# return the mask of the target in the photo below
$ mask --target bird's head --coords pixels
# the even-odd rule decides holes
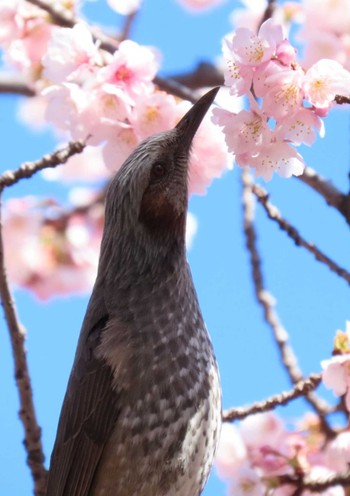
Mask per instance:
[[[107,193],[106,206],[105,238],[109,230],[108,237],[128,242],[134,244],[139,242],[148,243],[158,239],[164,244],[165,240],[175,240],[179,243],[184,245],[186,217],[188,200],[188,167],[191,145],[195,134],[201,122],[213,101],[219,88],[215,88],[199,99],[172,130],[157,134],[147,139],[139,145],[124,163],[111,182]]]

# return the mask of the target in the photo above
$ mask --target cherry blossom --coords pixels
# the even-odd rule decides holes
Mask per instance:
[[[129,120],[139,138],[144,139],[152,135],[165,130],[170,129],[174,126],[178,112],[175,98],[171,95],[169,95],[164,92],[157,91],[148,95],[143,95],[135,100],[135,105],[131,113]]]
[[[97,271],[97,255],[102,234],[103,216],[103,207],[98,205],[87,208],[85,213],[81,210],[74,211],[69,215],[64,215],[61,207],[53,200],[42,200],[32,197],[25,197],[21,199],[13,199],[8,201],[5,206],[4,232],[5,236],[5,257],[10,279],[13,284],[29,289],[40,299],[46,299],[54,295],[88,291],[92,287]],[[89,194],[89,204],[93,197]],[[63,220],[58,220],[61,215]]]
[[[128,15],[132,14],[137,11],[140,7],[142,2],[142,0],[107,0],[108,3],[111,8],[120,14],[124,15]]]
[[[336,396],[344,396],[346,407],[349,412],[350,410],[350,354],[346,354],[342,355],[337,355],[328,360],[324,360],[320,363],[323,369],[322,378],[323,382],[327,388],[331,389]]]
[[[256,67],[271,59],[271,57],[275,54],[277,45],[283,41],[283,33],[282,26],[275,23],[272,19],[268,19],[261,26],[257,35],[247,28],[237,28],[232,39],[232,48],[238,62],[245,65]]]
[[[45,77],[55,83],[60,83],[66,81],[73,81],[77,79],[84,80],[83,76],[84,74],[83,69],[90,70],[91,67],[101,64],[101,58],[97,47],[93,40],[91,33],[85,25],[81,23],[71,28],[55,28],[48,44],[47,50],[43,58],[44,74]],[[80,74],[77,73],[79,69]]]
[[[101,68],[97,76],[98,80],[103,83],[108,82],[121,88],[129,95],[133,98],[143,93],[148,89],[152,89],[152,81],[155,76],[159,66],[158,54],[153,50],[145,46],[142,46],[131,40],[125,40],[119,44],[118,49],[105,67]]]
[[[223,2],[225,0],[178,0],[179,3],[188,8],[192,10],[201,10],[212,7]]]
[[[309,67],[320,59],[325,58],[332,59],[343,65],[346,69],[350,70],[349,42],[350,20],[349,6],[347,0],[338,0],[335,2],[331,0],[303,0],[301,7],[303,11],[304,21],[299,34],[299,37],[305,45],[305,56],[302,64]]]
[[[64,167],[60,167],[45,169],[42,172],[43,177],[47,180],[56,181],[62,181],[63,183],[84,182],[105,182],[111,175],[109,170],[105,166],[101,146],[86,146],[82,153],[70,157]]]
[[[345,69],[336,61],[328,59],[322,59],[311,66],[306,73],[304,78],[303,87],[306,99],[314,106],[320,108],[328,108],[332,103],[336,95],[350,96],[350,72]]]

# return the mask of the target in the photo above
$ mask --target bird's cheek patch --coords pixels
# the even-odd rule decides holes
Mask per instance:
[[[168,227],[172,227],[177,221],[180,214],[177,210],[173,202],[169,198],[168,192],[165,189],[156,193],[156,192],[149,189],[145,191],[141,204],[139,216],[140,221],[150,228],[159,228],[164,229]]]

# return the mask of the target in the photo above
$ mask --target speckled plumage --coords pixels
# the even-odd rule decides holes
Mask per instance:
[[[84,321],[76,355],[61,414],[55,446],[52,454],[47,496],[199,496],[207,479],[219,434],[221,414],[221,396],[216,362],[209,337],[202,317],[185,254],[185,220],[187,208],[187,166],[190,144],[198,126],[215,95],[215,89],[197,103],[174,130],[155,136],[139,146],[112,181],[106,199],[106,219],[97,278]],[[163,164],[162,176],[155,172],[155,164]]]

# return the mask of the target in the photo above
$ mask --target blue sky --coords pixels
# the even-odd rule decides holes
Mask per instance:
[[[190,209],[198,219],[198,231],[189,255],[189,260],[203,313],[215,347],[222,379],[224,407],[246,405],[291,387],[279,363],[278,354],[269,329],[262,319],[262,312],[255,302],[248,257],[242,230],[240,171],[236,168],[212,184],[207,195],[192,197]],[[288,332],[305,374],[320,370],[320,361],[330,355],[335,330],[343,327],[349,316],[349,289],[344,281],[331,273],[327,267],[315,261],[309,253],[298,247],[257,207],[258,244],[263,258],[263,269],[267,287],[277,299],[277,310]],[[88,296],[71,296],[41,303],[25,291],[17,291],[15,295],[20,317],[28,332],[27,349],[39,422],[43,430],[43,441],[47,464],[54,439],[57,421]],[[175,1],[145,0],[143,9],[135,22],[132,36],[137,42],[158,46],[163,56],[162,74],[185,72],[202,60],[213,60],[219,56],[222,36],[231,29],[228,17],[238,2],[228,1],[215,9],[198,15],[189,14]],[[266,186],[271,194],[271,201],[278,206],[283,214],[309,240],[314,242],[328,255],[349,269],[349,232],[344,220],[337,212],[327,207],[322,198],[296,179],[285,180],[276,177]],[[3,321],[0,331],[0,434],[2,441],[0,451],[0,494],[26,496],[32,494],[32,483],[25,462],[22,427],[18,420],[18,400],[13,378],[13,364],[6,329]],[[50,132],[36,134],[19,124],[16,118],[18,98],[0,95],[0,131],[2,151],[1,170],[15,168],[24,161],[37,159],[54,148],[55,140]],[[349,152],[349,122],[347,112],[342,109],[332,113],[326,120],[326,138],[318,140],[314,148],[302,150],[307,163],[344,190],[348,190]],[[65,198],[66,190],[61,186],[45,182],[38,176],[35,180],[25,181],[7,191],[6,197],[36,194]],[[120,21],[101,1],[89,3],[86,13],[95,20],[111,27]],[[291,423],[306,410],[303,401],[299,400],[288,407],[279,409],[279,413]],[[204,492],[204,496],[225,495],[225,486],[213,474]]]

